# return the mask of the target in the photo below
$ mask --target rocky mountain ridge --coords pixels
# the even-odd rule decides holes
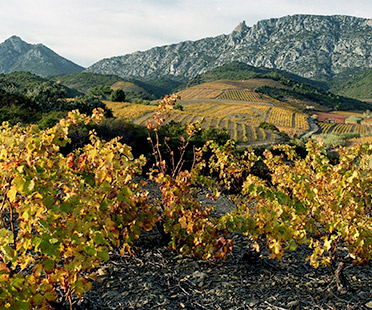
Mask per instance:
[[[9,73],[17,71],[27,71],[40,76],[45,77],[60,74],[79,72],[83,70],[84,68],[57,54],[43,44],[29,44],[17,36],[13,36],[0,44],[0,73]]]
[[[350,76],[372,67],[372,20],[357,17],[336,15],[332,16],[302,15],[280,17],[260,21],[252,27],[248,27],[243,21],[230,34],[193,41],[187,41],[165,46],[157,47],[147,50],[101,60],[89,67],[86,71],[105,74],[114,74],[124,77],[142,77],[172,75],[190,78],[205,72],[229,62],[238,61],[257,67],[265,67],[285,70],[307,78],[330,81],[337,75]]]

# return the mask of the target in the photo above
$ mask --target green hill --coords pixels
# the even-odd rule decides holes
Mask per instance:
[[[372,99],[372,68],[366,71],[351,78],[345,82],[335,86],[331,90],[335,93],[345,96],[357,99]]]
[[[260,87],[255,88],[254,91],[263,94],[268,95],[282,102],[288,102],[296,105],[298,100],[309,103],[306,105],[315,105],[316,108],[321,108],[329,110],[362,110],[371,109],[371,105],[362,101],[335,94],[327,90],[328,85],[324,83],[310,80],[287,72],[266,68],[258,68],[239,62],[233,62],[214,69],[208,72],[198,75],[187,83],[185,88],[204,83],[228,79],[226,80],[245,81],[255,79],[271,80],[277,82],[281,87],[268,83]]]
[[[288,79],[293,80],[297,82],[311,85],[315,87],[323,89],[327,89],[328,87],[327,83],[316,81],[310,80],[291,73],[285,71],[272,69],[263,67],[256,67],[248,65],[244,63],[238,62],[233,62],[221,66],[211,70],[205,73],[198,75],[189,81],[184,87],[188,87],[206,82],[210,82],[218,80],[245,80],[259,78],[270,78],[274,80],[284,82]]]
[[[62,84],[66,86],[77,90],[82,93],[87,94],[91,89],[96,88],[107,85],[110,86],[119,81],[122,81],[123,79],[117,76],[113,75],[106,75],[93,73],[83,72],[75,73],[54,76],[50,79]]]
[[[121,88],[126,94],[126,99],[146,99],[150,100],[155,99],[152,89],[157,87],[153,86],[158,82],[154,81],[154,85],[145,83],[135,80],[121,78],[115,75],[108,75],[86,72],[68,74],[51,77],[51,79],[66,86],[77,90],[82,93],[87,94],[92,91],[96,90],[111,89],[109,88],[116,89]]]
[[[187,79],[182,77],[170,75],[162,76],[157,76],[151,75],[147,77],[142,79],[137,79],[133,80],[136,84],[140,86],[152,94],[157,98],[161,98],[165,95],[174,93],[187,82]]]
[[[32,89],[36,86],[43,83],[52,83],[56,82],[52,79],[43,78],[37,75],[33,74],[29,72],[25,72],[19,71],[21,72],[15,72],[7,74],[1,74],[0,77],[2,82],[9,84],[16,85],[19,91],[28,92],[26,91]],[[66,98],[82,95],[80,92],[65,85],[60,86],[64,89]]]

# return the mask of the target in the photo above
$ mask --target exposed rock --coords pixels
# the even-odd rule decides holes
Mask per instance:
[[[360,70],[372,67],[372,43],[370,39],[372,35],[371,20],[347,16],[329,16],[296,15],[259,21],[256,25],[249,27],[243,22],[239,24],[231,34],[202,39],[197,41],[188,41],[161,47],[155,47],[149,50],[101,60],[90,67],[86,71],[107,74],[116,74],[122,77],[134,76],[139,77],[169,75],[184,76],[189,78],[235,60],[258,67],[263,66],[285,70],[307,78],[328,80],[337,74]]]
[[[45,77],[53,75],[78,72],[82,71],[84,68],[60,56],[47,47],[41,44],[28,44],[20,38],[16,36],[12,36],[0,44],[0,73],[9,73],[17,71],[27,71],[40,76]]]

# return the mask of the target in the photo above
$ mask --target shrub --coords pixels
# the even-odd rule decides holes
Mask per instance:
[[[144,157],[134,160],[128,146],[121,144],[115,139],[106,143],[91,133],[91,143],[66,156],[61,155],[59,149],[67,144],[69,128],[81,122],[86,123],[102,118],[103,110],[89,118],[81,115],[76,111],[71,113],[52,128],[43,131],[34,125],[23,128],[18,126],[12,127],[5,123],[0,128],[0,198],[2,202],[0,228],[0,309],[51,309],[50,302],[58,301],[58,292],[63,292],[64,297],[71,302],[72,294],[80,296],[91,288],[91,282],[95,277],[93,270],[109,258],[109,250],[119,246],[121,253],[132,252],[131,246],[143,230],[151,230],[157,220],[156,209],[147,203],[146,196],[133,179],[144,163]]]
[[[114,102],[124,102],[125,100],[125,94],[123,90],[121,89],[117,89],[113,91],[112,91],[110,96],[110,100]]]
[[[173,108],[177,110],[183,111],[183,106],[180,104],[176,104]]]

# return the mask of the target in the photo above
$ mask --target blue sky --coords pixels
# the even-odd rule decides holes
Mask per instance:
[[[83,66],[88,66],[101,59],[148,49],[152,47],[176,43],[187,40],[192,40],[229,33],[244,19],[249,27],[263,19],[281,17],[286,15],[303,14],[333,15],[338,14],[372,18],[372,0],[253,0],[121,0],[14,0],[10,1],[0,0],[0,43],[13,35],[17,35],[29,43],[42,43],[49,47],[59,54]]]

